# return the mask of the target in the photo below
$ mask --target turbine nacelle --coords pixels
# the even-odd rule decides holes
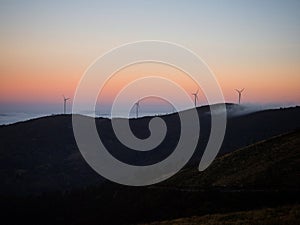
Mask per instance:
[[[62,94],[64,101],[70,100],[70,98],[67,98],[63,95]]]
[[[244,88],[240,90],[236,89],[235,90],[240,94],[246,89]]]

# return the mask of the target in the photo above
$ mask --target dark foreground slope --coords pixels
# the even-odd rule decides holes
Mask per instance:
[[[240,149],[220,157],[215,160],[204,172],[200,172],[195,169],[187,169],[183,170],[174,177],[162,184],[180,188],[184,187],[187,188],[211,188],[248,189],[262,190],[279,188],[294,189],[300,189],[300,130],[296,132],[277,136]]]
[[[178,174],[163,184],[160,188],[194,192],[200,191],[219,190],[215,192],[243,193],[245,202],[244,205],[250,205],[257,200],[257,205],[252,208],[245,211],[243,207],[234,212],[228,212],[224,211],[213,214],[211,212],[207,215],[197,215],[171,220],[157,221],[149,224],[159,224],[163,225],[174,224],[208,224],[212,225],[231,224],[237,225],[266,224],[293,224],[295,225],[300,223],[300,200],[299,196],[300,190],[300,131],[292,133],[278,136],[246,147],[218,158],[212,164],[206,171],[200,173],[191,169],[187,169]],[[289,192],[294,194],[295,200],[292,205],[288,204],[280,207],[276,202],[281,194],[285,194]],[[274,196],[273,202],[270,198],[268,205],[261,205],[261,193],[268,195],[273,192],[278,192]],[[235,196],[231,201],[228,201],[228,208],[241,200]],[[252,196],[253,200],[246,197]]]
[[[300,204],[296,205],[292,205],[270,208],[259,209],[246,211],[235,212],[220,214],[216,214],[201,216],[196,216],[171,220],[162,221],[158,221],[151,223],[146,223],[149,225],[222,225],[226,224],[231,225],[280,225],[278,224],[287,225],[298,225],[300,220]]]
[[[71,191],[98,185],[108,182],[89,167],[82,157],[78,149],[73,135],[71,115],[56,115],[0,127],[0,177],[1,181],[0,192],[4,195],[38,195],[42,193],[57,191]],[[229,114],[224,142],[220,150],[220,155],[271,137],[300,128],[300,107],[263,111],[244,115],[243,107],[227,104]],[[176,147],[180,133],[180,121],[177,114],[161,116],[168,128],[165,140],[156,148],[148,152],[142,152],[134,151],[123,146],[115,136],[109,119],[97,118],[96,122],[100,137],[106,146],[115,157],[122,161],[135,165],[149,165],[165,159]],[[210,129],[210,113],[208,107],[199,107],[198,111],[201,127],[200,140],[194,155],[187,166],[196,168],[200,160],[208,140]],[[129,121],[134,134],[141,138],[147,138],[150,134],[148,127],[151,117],[133,119]],[[91,119],[86,117],[87,121]]]
[[[37,197],[2,197],[0,210],[3,214],[2,219],[9,219],[11,224],[29,223],[34,224],[133,224],[163,221],[168,224],[173,223],[181,224],[172,220],[180,218],[181,222],[188,221],[206,224],[210,221],[221,221],[217,224],[231,223],[238,221],[249,219],[249,224],[258,224],[259,220],[263,219],[261,224],[282,224],[289,222],[296,224],[300,223],[299,213],[300,195],[299,177],[300,173],[299,165],[300,155],[300,130],[261,142],[228,154],[218,159],[206,170],[201,173],[188,169],[163,183],[146,187],[128,187],[107,183],[101,186],[62,193],[45,194]],[[276,220],[271,216],[281,216],[281,220]]]

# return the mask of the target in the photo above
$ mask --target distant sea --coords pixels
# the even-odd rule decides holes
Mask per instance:
[[[61,114],[61,111],[52,112],[54,111],[50,110],[47,112],[29,112],[29,110],[26,112],[16,112],[10,111],[0,112],[0,125],[6,124],[10,124],[23,121],[46,116],[55,115]],[[233,111],[227,111],[228,114],[232,113],[232,115],[236,115],[245,114],[257,111],[269,109],[274,109],[284,107],[293,107],[297,105],[293,104],[280,104],[243,104],[243,110],[239,109],[236,113],[232,108]],[[139,117],[149,116],[164,115],[173,113],[174,110],[170,107],[166,107],[158,106],[160,107],[155,107],[144,105],[142,110],[139,111]],[[103,112],[96,111],[96,115],[94,112],[83,111],[77,112],[80,114],[89,116],[94,117],[98,117],[111,118],[110,112],[106,109],[101,111]],[[135,118],[136,116],[134,108],[129,115],[129,116],[125,113],[118,113],[119,117],[128,118]]]
[[[41,117],[50,115],[52,114],[34,113],[24,113],[16,112],[12,112],[10,113],[0,113],[0,125],[16,123],[17,122],[25,121],[27,120]]]
[[[41,117],[62,114],[60,113],[47,113],[21,112],[8,112],[10,113],[4,112],[6,113],[0,113],[0,125],[5,125],[28,120]],[[150,116],[160,115],[164,115],[172,112],[157,112],[149,111],[147,112],[139,112],[139,117]],[[95,115],[94,113],[93,113],[84,112],[79,114],[90,116],[93,117],[100,117],[109,118],[111,117],[109,113],[100,113]],[[130,118],[134,118],[136,116],[134,112],[129,115]],[[124,114],[125,115],[121,117],[129,117]]]

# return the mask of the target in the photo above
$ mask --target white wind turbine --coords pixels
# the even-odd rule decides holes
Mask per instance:
[[[138,118],[138,116],[140,105],[140,101],[138,101],[135,103],[136,113],[136,118]]]
[[[197,105],[198,95],[199,89],[197,89],[197,92],[191,94],[194,96],[194,104],[196,108]]]
[[[238,93],[238,102],[240,105],[241,100],[241,96],[243,91],[244,91],[244,88],[240,90],[236,89],[235,89]]]
[[[66,103],[69,99],[70,101],[70,98],[66,98],[63,94],[64,104],[64,114],[66,114]]]

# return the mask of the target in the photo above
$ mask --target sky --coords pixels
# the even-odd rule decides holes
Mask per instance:
[[[248,103],[294,105],[300,105],[300,1],[255,0],[251,1],[215,1],[165,1],[161,0],[111,1],[60,1],[30,0],[26,1],[0,0],[0,111],[19,111],[42,110],[54,112],[60,112],[62,108],[62,93],[72,99],[78,84],[85,71],[94,60],[111,49],[126,43],[142,40],[159,40],[172,42],[187,47],[203,59],[214,73],[222,89],[226,102],[236,102],[238,96],[233,89],[244,88],[243,102]],[[140,76],[139,71],[162,74],[167,71],[171,73],[180,73],[158,66],[140,65],[135,70],[125,69],[123,79],[117,79],[117,75],[109,82],[99,98],[103,104],[109,104],[125,83]],[[197,88],[194,82],[184,78],[181,73],[182,78],[179,82],[187,92],[194,92]],[[199,102],[206,102],[202,95]]]

